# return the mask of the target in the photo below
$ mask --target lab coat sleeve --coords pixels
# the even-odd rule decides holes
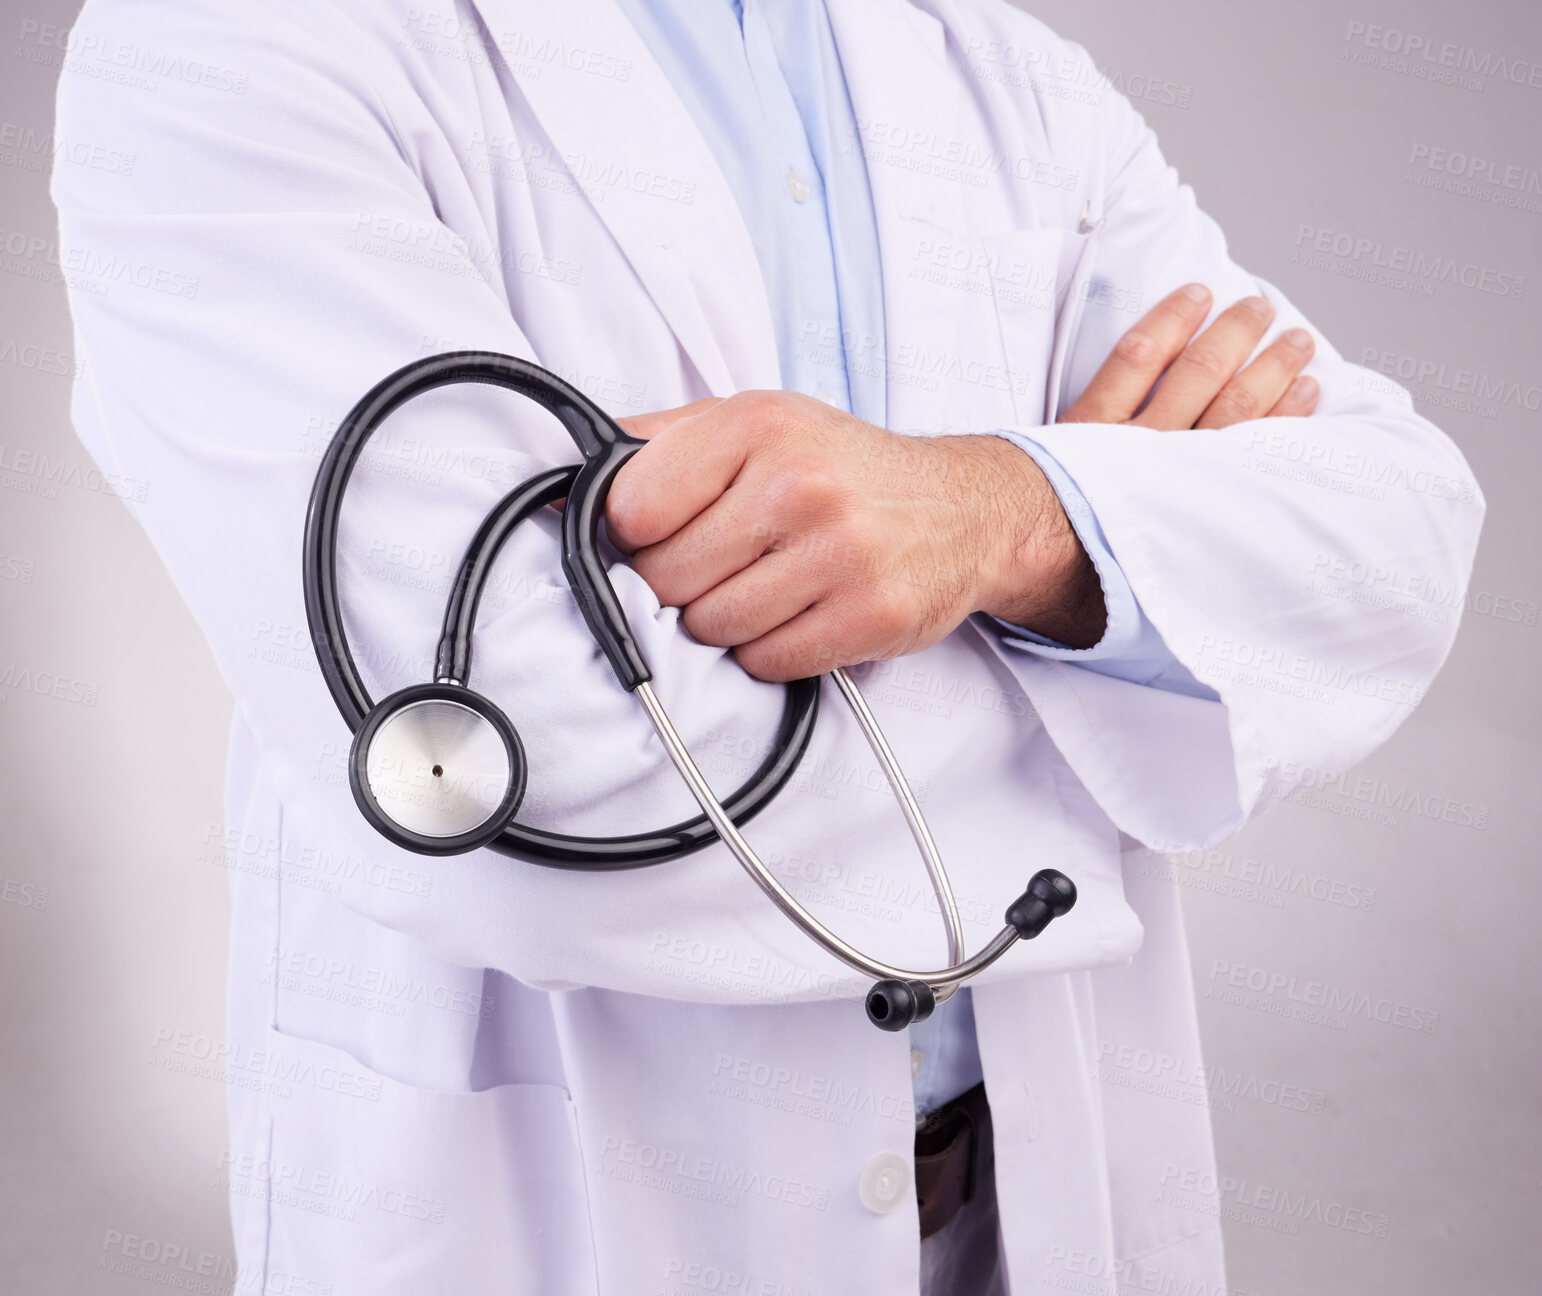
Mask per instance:
[[[1406,393],[1343,359],[1315,329],[1317,351],[1307,371],[1321,383],[1321,401],[1312,417],[1247,421],[1224,429],[1163,432],[1125,426],[1069,423],[1027,430],[1076,481],[1144,611],[1176,659],[1219,700],[1145,687],[1001,647],[1066,759],[1120,828],[1154,848],[1180,850],[1216,843],[1308,772],[1344,771],[1384,741],[1420,702],[1453,642],[1484,509],[1483,496],[1462,456],[1446,435],[1414,411]],[[1263,345],[1291,326],[1312,327],[1281,292],[1231,262],[1224,236],[1162,156],[1153,133],[1125,99],[1103,80],[1098,103],[1057,117],[1074,123],[1054,146],[1097,160],[1102,214],[1091,287],[1067,357],[1062,407],[1076,398],[1137,315],[1112,304],[1137,300],[1149,305],[1192,279],[1212,288],[1217,312],[1243,296],[1262,292],[1277,310]]]
[[[1198,683],[1177,662],[1143,612],[1088,503],[1065,471],[1036,441],[1019,433],[1002,433],[1032,457],[1048,479],[1098,577],[1107,614],[1104,633],[1096,644],[1084,649],[1071,648],[998,617],[982,617],[988,628],[1024,651],[1044,659],[1069,662],[1095,672],[1128,681],[1184,692],[1213,693]]]
[[[368,388],[399,366],[427,353],[473,347],[541,358],[515,320],[494,232],[477,228],[477,210],[448,144],[431,139],[411,62],[325,5],[227,7],[155,0],[93,1],[84,9],[75,38],[132,45],[139,30],[152,30],[166,59],[240,70],[239,92],[167,76],[153,92],[105,78],[61,77],[58,130],[136,158],[131,177],[61,164],[52,180],[82,369],[73,407],[78,432],[102,465],[145,485],[134,508],[202,627],[283,799],[296,854],[318,840],[347,860],[384,861],[426,895],[426,866],[375,837],[354,808],[343,776],[349,735],[318,674],[301,601],[301,531],[315,469],[337,423]],[[350,482],[339,542],[340,585],[352,649],[374,698],[429,678],[451,576],[480,521],[505,492],[534,472],[579,457],[557,421],[513,394],[464,384],[417,398],[386,421]],[[521,699],[513,718],[532,760],[522,822],[600,835],[669,824],[696,811],[632,698],[619,688],[583,625],[561,575],[554,513],[521,527],[496,564],[478,622],[471,683],[489,696]],[[711,723],[742,733],[774,733],[783,691],[749,679],[728,654],[693,642],[624,563],[612,575],[626,612],[682,731],[698,741]],[[437,903],[476,871],[497,868],[481,851],[434,868],[432,905],[394,896],[395,920],[456,949],[479,920],[475,904]],[[381,867],[379,888],[398,885]]]

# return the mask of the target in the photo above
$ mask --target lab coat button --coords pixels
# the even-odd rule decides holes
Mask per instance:
[[[807,181],[794,170],[789,169],[786,176],[786,182],[788,190],[794,201],[801,204],[807,201],[811,195],[811,189]]]
[[[887,1214],[896,1209],[905,1198],[910,1185],[910,1166],[906,1158],[891,1152],[884,1152],[873,1157],[864,1170],[859,1189],[860,1200],[867,1209],[877,1214]]]

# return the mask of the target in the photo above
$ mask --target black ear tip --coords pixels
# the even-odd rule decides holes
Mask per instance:
[[[924,982],[889,978],[875,982],[866,999],[866,1009],[870,1021],[881,1029],[896,1032],[930,1016],[935,1007],[935,996],[931,987]]]
[[[1054,869],[1044,869],[1034,875],[1024,893],[1007,909],[1006,922],[1024,939],[1031,939],[1041,933],[1052,919],[1064,916],[1076,903],[1077,891],[1073,882],[1065,875]]]
[[[1029,891],[1049,904],[1055,917],[1063,916],[1076,904],[1077,890],[1071,879],[1057,870],[1045,869],[1035,874],[1029,885]]]

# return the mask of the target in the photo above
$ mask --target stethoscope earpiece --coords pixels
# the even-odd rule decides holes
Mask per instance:
[[[1051,921],[1063,916],[1073,908],[1077,899],[1077,890],[1070,878],[1055,869],[1044,869],[1035,874],[1022,895],[1010,905],[1005,915],[1006,923],[1017,932],[1020,939],[1032,939],[1042,932]]]
[[[935,992],[926,981],[885,978],[876,982],[868,993],[865,1004],[869,1021],[882,1030],[897,1032],[931,1016],[936,1004]]]
[[[1078,891],[1069,877],[1055,869],[1042,869],[1033,876],[1024,892],[1007,908],[1003,937],[1012,932],[1014,939],[1034,939],[1056,918],[1062,917],[1075,906]],[[865,1000],[867,1015],[872,1024],[886,1031],[897,1032],[931,1016],[939,999],[936,988],[926,980],[888,977],[875,982]]]
[[[462,853],[486,845],[503,830],[518,810],[526,786],[527,764],[517,731],[499,708],[469,688],[449,681],[408,687],[385,698],[371,710],[355,736],[349,763],[350,785],[359,808],[378,831],[397,844],[421,853],[443,855]]]

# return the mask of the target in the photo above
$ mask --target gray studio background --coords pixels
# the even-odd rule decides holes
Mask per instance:
[[[1491,507],[1462,635],[1426,703],[1373,761],[1337,780],[1306,772],[1295,795],[1222,851],[1170,864],[1184,884],[1222,1175],[1233,1293],[1432,1296],[1533,1291],[1542,1254],[1542,1120],[1535,990],[1542,967],[1538,857],[1538,474],[1542,467],[1542,185],[1542,24],[1531,0],[1392,0],[1264,6],[1193,0],[1180,11],[1123,0],[1037,0],[1028,8],[1089,48],[1116,85],[1137,101],[1245,266],[1281,286],[1345,353],[1397,374],[1465,450]],[[46,185],[58,54],[39,33],[72,22],[75,0],[6,0],[0,42],[0,724],[0,1014],[0,1291],[127,1294],[165,1283],[174,1266],[135,1276],[105,1267],[125,1236],[227,1261],[223,1085],[155,1066],[158,1031],[222,1038],[227,877],[220,863],[222,761],[231,702],[193,623],[146,540],[75,441],[67,419],[72,345],[63,285],[34,240],[54,236]],[[1424,279],[1392,287],[1364,277],[1399,247],[1458,260],[1525,283],[1518,298]],[[1358,1013],[1321,1026],[1280,1014],[1309,981],[1402,1007],[1394,1021]],[[1157,1058],[1108,1058],[1109,1083],[1190,1081]],[[16,463],[29,450],[66,466],[56,488]],[[1069,1290],[1104,1292],[1094,1275],[1066,1275]],[[1448,45],[1458,71],[1433,76]],[[1263,991],[1226,994],[1234,975]]]

